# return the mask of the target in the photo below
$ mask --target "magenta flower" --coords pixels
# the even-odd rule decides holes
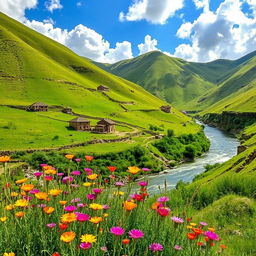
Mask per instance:
[[[38,189],[33,189],[28,192],[31,194],[35,194],[41,191]]]
[[[77,219],[79,222],[84,222],[89,220],[90,218],[91,217],[87,214],[82,213],[78,212],[75,212]]]
[[[34,175],[35,177],[39,177],[44,174],[41,172],[35,172]]]
[[[124,186],[125,184],[123,182],[119,181],[117,182],[115,182],[115,186],[120,187]]]
[[[62,183],[69,183],[73,182],[74,178],[72,177],[67,176],[62,179]]]
[[[57,176],[61,176],[60,177],[65,175],[63,174],[65,173],[59,172],[61,173],[57,173]]]
[[[142,168],[141,170],[145,172],[150,172],[152,170],[148,168]]]
[[[81,243],[79,247],[84,250],[87,250],[91,248],[92,246],[92,244],[90,243]]]
[[[33,198],[30,196],[23,196],[23,200],[24,199],[28,201],[31,201]]]
[[[204,231],[204,235],[211,240],[216,241],[220,240],[219,236],[215,233],[210,231],[206,231],[205,233]]]
[[[149,183],[145,181],[141,181],[137,183],[139,184],[137,185],[140,185],[142,187],[146,187],[148,184]]]
[[[171,210],[170,209],[166,207],[161,207],[163,208],[158,208],[157,211],[160,216],[165,217],[169,215]]]
[[[159,202],[163,203],[169,201],[169,198],[165,196],[161,197],[160,197],[156,200]]]
[[[94,188],[92,189],[93,193],[98,194],[102,193],[103,189],[98,188]]]
[[[176,245],[175,244],[174,249],[178,251],[182,250],[182,247],[180,245]]]
[[[149,245],[149,250],[153,252],[163,251],[164,248],[163,245],[162,245],[158,243],[151,243],[153,244]]]
[[[55,227],[57,225],[54,223],[50,223],[46,225],[47,227],[51,228],[51,229]]]
[[[130,238],[137,239],[141,238],[145,235],[144,234],[141,230],[136,229],[132,229],[134,230],[129,231],[129,234]]]
[[[93,173],[92,169],[88,168],[84,168],[84,172],[85,171],[87,175],[91,175]]]
[[[70,173],[74,176],[78,176],[82,173],[80,171],[76,170],[74,171],[73,171]]]
[[[184,220],[181,218],[174,216],[170,218],[172,219],[171,220],[175,223],[180,224],[184,223]]]
[[[125,232],[126,231],[122,228],[118,226],[116,227],[114,227],[110,228],[110,232],[114,235],[119,236],[123,235]]]
[[[68,205],[70,206],[66,206],[64,209],[64,211],[71,212],[73,212],[78,208],[72,205]]]
[[[97,196],[94,194],[87,194],[87,199],[91,200],[95,200]]]
[[[41,166],[39,167],[43,167],[48,165],[44,163],[43,163],[39,165]]]

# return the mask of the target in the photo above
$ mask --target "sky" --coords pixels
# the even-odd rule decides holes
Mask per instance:
[[[219,58],[236,59],[256,50],[256,0],[0,0],[0,11],[17,20],[27,26],[65,45],[78,54],[99,62],[114,63],[121,60],[135,57],[154,50],[162,51],[163,53],[190,61],[201,62],[208,62]]]

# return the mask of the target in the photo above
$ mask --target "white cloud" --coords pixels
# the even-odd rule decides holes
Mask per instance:
[[[197,9],[204,8],[205,11],[208,11],[209,9],[209,1],[211,0],[193,0],[194,3]]]
[[[26,8],[27,9],[31,9],[36,7],[38,2],[37,0],[0,0],[0,11],[15,19],[19,20],[23,20],[24,18]]]
[[[158,42],[156,39],[152,39],[150,35],[146,35],[144,41],[145,42],[138,45],[139,51],[139,55],[144,54],[151,51],[157,50],[159,49],[155,46],[157,46]]]
[[[60,0],[50,0],[46,2],[45,5],[47,9],[51,12],[52,12],[56,9],[62,9],[63,7],[60,2]]]
[[[182,24],[177,32],[177,36],[181,38],[186,38],[190,40],[191,44],[182,44],[176,47],[174,55],[188,60],[197,61],[210,61],[219,58],[224,58],[233,59],[238,58],[256,49],[256,17],[248,17],[241,9],[242,5],[245,0],[226,0],[221,3],[217,10],[213,12],[205,8],[202,14],[194,22]],[[247,0],[250,8],[255,7],[255,0]]]
[[[82,6],[82,2],[77,2],[76,5],[78,7]]]
[[[162,24],[166,23],[167,20],[174,15],[176,11],[182,8],[184,0],[133,0],[132,4],[129,8],[128,13],[121,12],[119,15],[119,20],[122,21],[136,21],[145,19],[149,22],[156,24]]]

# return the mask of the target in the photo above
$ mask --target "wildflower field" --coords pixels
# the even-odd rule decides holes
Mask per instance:
[[[34,171],[33,176],[17,180],[13,180],[8,168],[9,156],[0,157],[0,161],[4,166],[5,181],[1,194],[0,219],[0,255],[9,256],[29,256],[48,255],[52,256],[105,255],[113,256],[122,255],[136,256],[145,255],[190,255],[212,255],[221,254],[226,247],[213,227],[202,219],[199,223],[194,223],[185,206],[176,208],[167,195],[150,196],[147,191],[147,174],[151,172],[149,168],[127,167],[127,177],[119,177],[117,167],[108,165],[109,176],[103,177],[100,170],[89,168],[94,158],[90,156],[85,156],[88,168],[81,168],[79,164],[81,160],[72,155],[65,155],[71,164],[76,164],[76,169],[67,168],[66,172],[60,172],[54,167],[44,163],[40,164],[37,171]],[[134,180],[134,175],[141,174],[140,182]]]

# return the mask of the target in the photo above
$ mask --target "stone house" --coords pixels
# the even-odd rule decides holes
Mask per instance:
[[[32,104],[26,109],[29,111],[39,112],[41,111],[43,112],[48,111],[48,105],[44,103],[40,102],[36,102]]]
[[[110,119],[103,119],[99,121],[95,127],[94,132],[99,133],[111,133],[115,132],[115,125],[116,123]]]
[[[166,113],[171,113],[171,106],[167,105],[166,106],[162,106],[160,107],[161,111],[162,111]]]
[[[98,91],[102,91],[107,92],[109,91],[109,87],[108,87],[104,85],[99,85],[97,88]]]
[[[69,126],[76,130],[81,131],[91,131],[91,128],[90,121],[86,119],[81,117],[76,117],[78,118],[73,119],[70,121],[69,122]]]

